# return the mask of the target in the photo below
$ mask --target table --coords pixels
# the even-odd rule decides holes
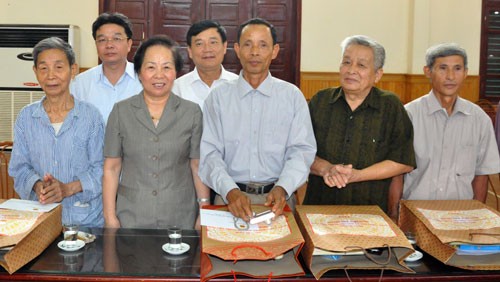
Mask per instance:
[[[75,252],[66,252],[57,248],[57,243],[62,239],[62,235],[58,238],[38,257],[10,276],[5,270],[0,269],[0,281],[199,281],[200,259],[200,242],[198,232],[193,230],[183,230],[183,242],[190,244],[190,249],[186,254],[175,256],[164,252],[161,247],[167,242],[167,230],[131,229],[111,229],[93,228],[85,230],[97,236],[95,241],[86,245],[83,249]],[[469,271],[445,265],[424,253],[424,258],[420,261],[407,264],[418,273],[414,274],[405,274],[387,270],[383,275],[383,281],[500,281],[500,271]],[[349,275],[352,281],[379,281],[380,271],[356,270],[349,270]],[[334,270],[325,274],[320,281],[349,281],[343,270]],[[272,281],[317,281],[305,268],[306,275],[302,277],[272,279]],[[238,281],[267,281],[267,279],[256,279],[238,276]],[[233,276],[209,280],[212,281],[234,281]]]

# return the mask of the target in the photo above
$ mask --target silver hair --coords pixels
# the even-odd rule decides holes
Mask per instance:
[[[383,68],[385,61],[385,49],[381,44],[374,40],[366,36],[362,35],[356,35],[345,38],[341,44],[342,52],[342,56],[349,45],[359,45],[368,47],[372,49],[374,56],[374,66],[376,70]]]
[[[432,46],[427,49],[425,58],[426,62],[426,66],[432,69],[435,62],[436,58],[445,57],[456,55],[463,57],[464,66],[467,70],[468,64],[467,55],[465,49],[461,47],[455,43],[443,43],[436,45]]]
[[[64,52],[68,60],[70,66],[75,64],[75,54],[72,48],[68,43],[61,39],[57,37],[49,37],[51,38],[46,38],[37,43],[34,48],[32,52],[34,64],[35,68],[37,66],[38,58],[39,54],[47,50],[52,49],[56,49],[60,50]]]

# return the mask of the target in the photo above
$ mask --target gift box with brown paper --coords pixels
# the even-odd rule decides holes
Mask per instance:
[[[296,215],[299,226],[305,239],[305,245],[301,252],[305,262],[317,280],[329,270],[340,269],[346,271],[350,269],[388,269],[408,273],[415,272],[407,267],[403,260],[413,252],[413,248],[403,233],[391,219],[377,206],[341,206],[333,205],[325,206],[303,205],[296,207]]]
[[[500,245],[500,213],[492,208],[476,200],[403,200],[401,204],[399,221],[402,230],[415,233],[418,246],[423,250],[445,264],[461,268],[473,270],[500,270],[500,253],[485,255],[463,255],[457,253],[457,244],[490,245]]]
[[[59,205],[48,212],[42,213],[37,217],[35,222],[27,231],[12,235],[0,234],[0,248],[13,247],[2,252],[2,256],[0,256],[0,265],[4,268],[11,274],[13,273],[39,255],[58,237],[61,231],[61,217],[62,209],[61,205]],[[15,212],[3,219],[6,220],[16,220],[20,223],[20,220],[11,217],[16,214]],[[7,200],[0,199],[0,204]]]
[[[297,258],[304,241],[293,215],[287,207],[283,215],[276,218],[269,226],[265,223],[259,223],[259,230],[242,230],[203,226],[201,235],[202,241],[201,268],[201,282],[217,277],[242,275],[257,278],[272,278],[300,276],[305,274]],[[258,212],[268,209],[263,206],[252,205],[253,211]],[[227,211],[227,207],[217,207],[213,206],[209,208]]]

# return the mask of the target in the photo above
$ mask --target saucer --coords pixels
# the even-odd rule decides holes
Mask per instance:
[[[76,251],[80,249],[85,246],[85,242],[81,240],[78,239],[74,245],[69,246],[65,245],[65,240],[61,241],[57,244],[59,248],[65,251],[72,252],[72,251]]]
[[[414,250],[416,251],[404,259],[404,261],[409,262],[413,262],[418,260],[422,258],[423,256],[423,255],[420,251]]]
[[[84,241],[86,244],[94,242],[94,241],[96,238],[96,236],[92,234],[80,231],[79,230],[77,237],[80,240]]]
[[[178,255],[182,254],[186,252],[190,249],[190,245],[189,245],[185,243],[181,243],[181,248],[177,249],[174,249],[170,248],[170,244],[168,243],[167,243],[162,246],[162,248],[163,250],[168,253],[174,255]]]

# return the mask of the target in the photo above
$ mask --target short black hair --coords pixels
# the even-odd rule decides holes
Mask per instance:
[[[243,29],[248,25],[264,25],[268,27],[270,29],[273,42],[273,45],[277,44],[277,33],[275,28],[271,23],[264,19],[260,18],[253,18],[249,20],[240,25],[237,35],[237,43],[239,43],[242,32]]]
[[[33,58],[34,66],[37,67],[38,58],[40,53],[47,50],[54,49],[60,50],[64,52],[66,56],[70,66],[72,66],[76,61],[74,52],[70,44],[58,37],[50,37],[42,40],[37,43],[34,47],[32,53]]]
[[[165,35],[157,35],[148,39],[142,43],[138,48],[135,54],[133,59],[134,65],[134,69],[136,73],[139,73],[143,63],[145,54],[148,48],[159,45],[159,46],[163,46],[171,50],[174,61],[176,72],[178,73],[182,70],[183,64],[183,60],[178,48],[179,44],[169,37]]]
[[[115,24],[120,26],[123,27],[127,36],[127,39],[131,39],[133,35],[132,28],[132,24],[128,18],[128,17],[123,14],[119,13],[103,13],[98,16],[98,17],[94,22],[92,26],[92,35],[95,41],[96,37],[96,33],[99,28],[103,25],[108,24]]]
[[[193,36],[195,36],[204,31],[211,28],[216,28],[217,31],[220,35],[223,43],[227,42],[227,37],[225,28],[218,23],[217,21],[209,20],[202,20],[191,25],[187,33],[186,38],[187,45],[191,47],[192,39]]]

